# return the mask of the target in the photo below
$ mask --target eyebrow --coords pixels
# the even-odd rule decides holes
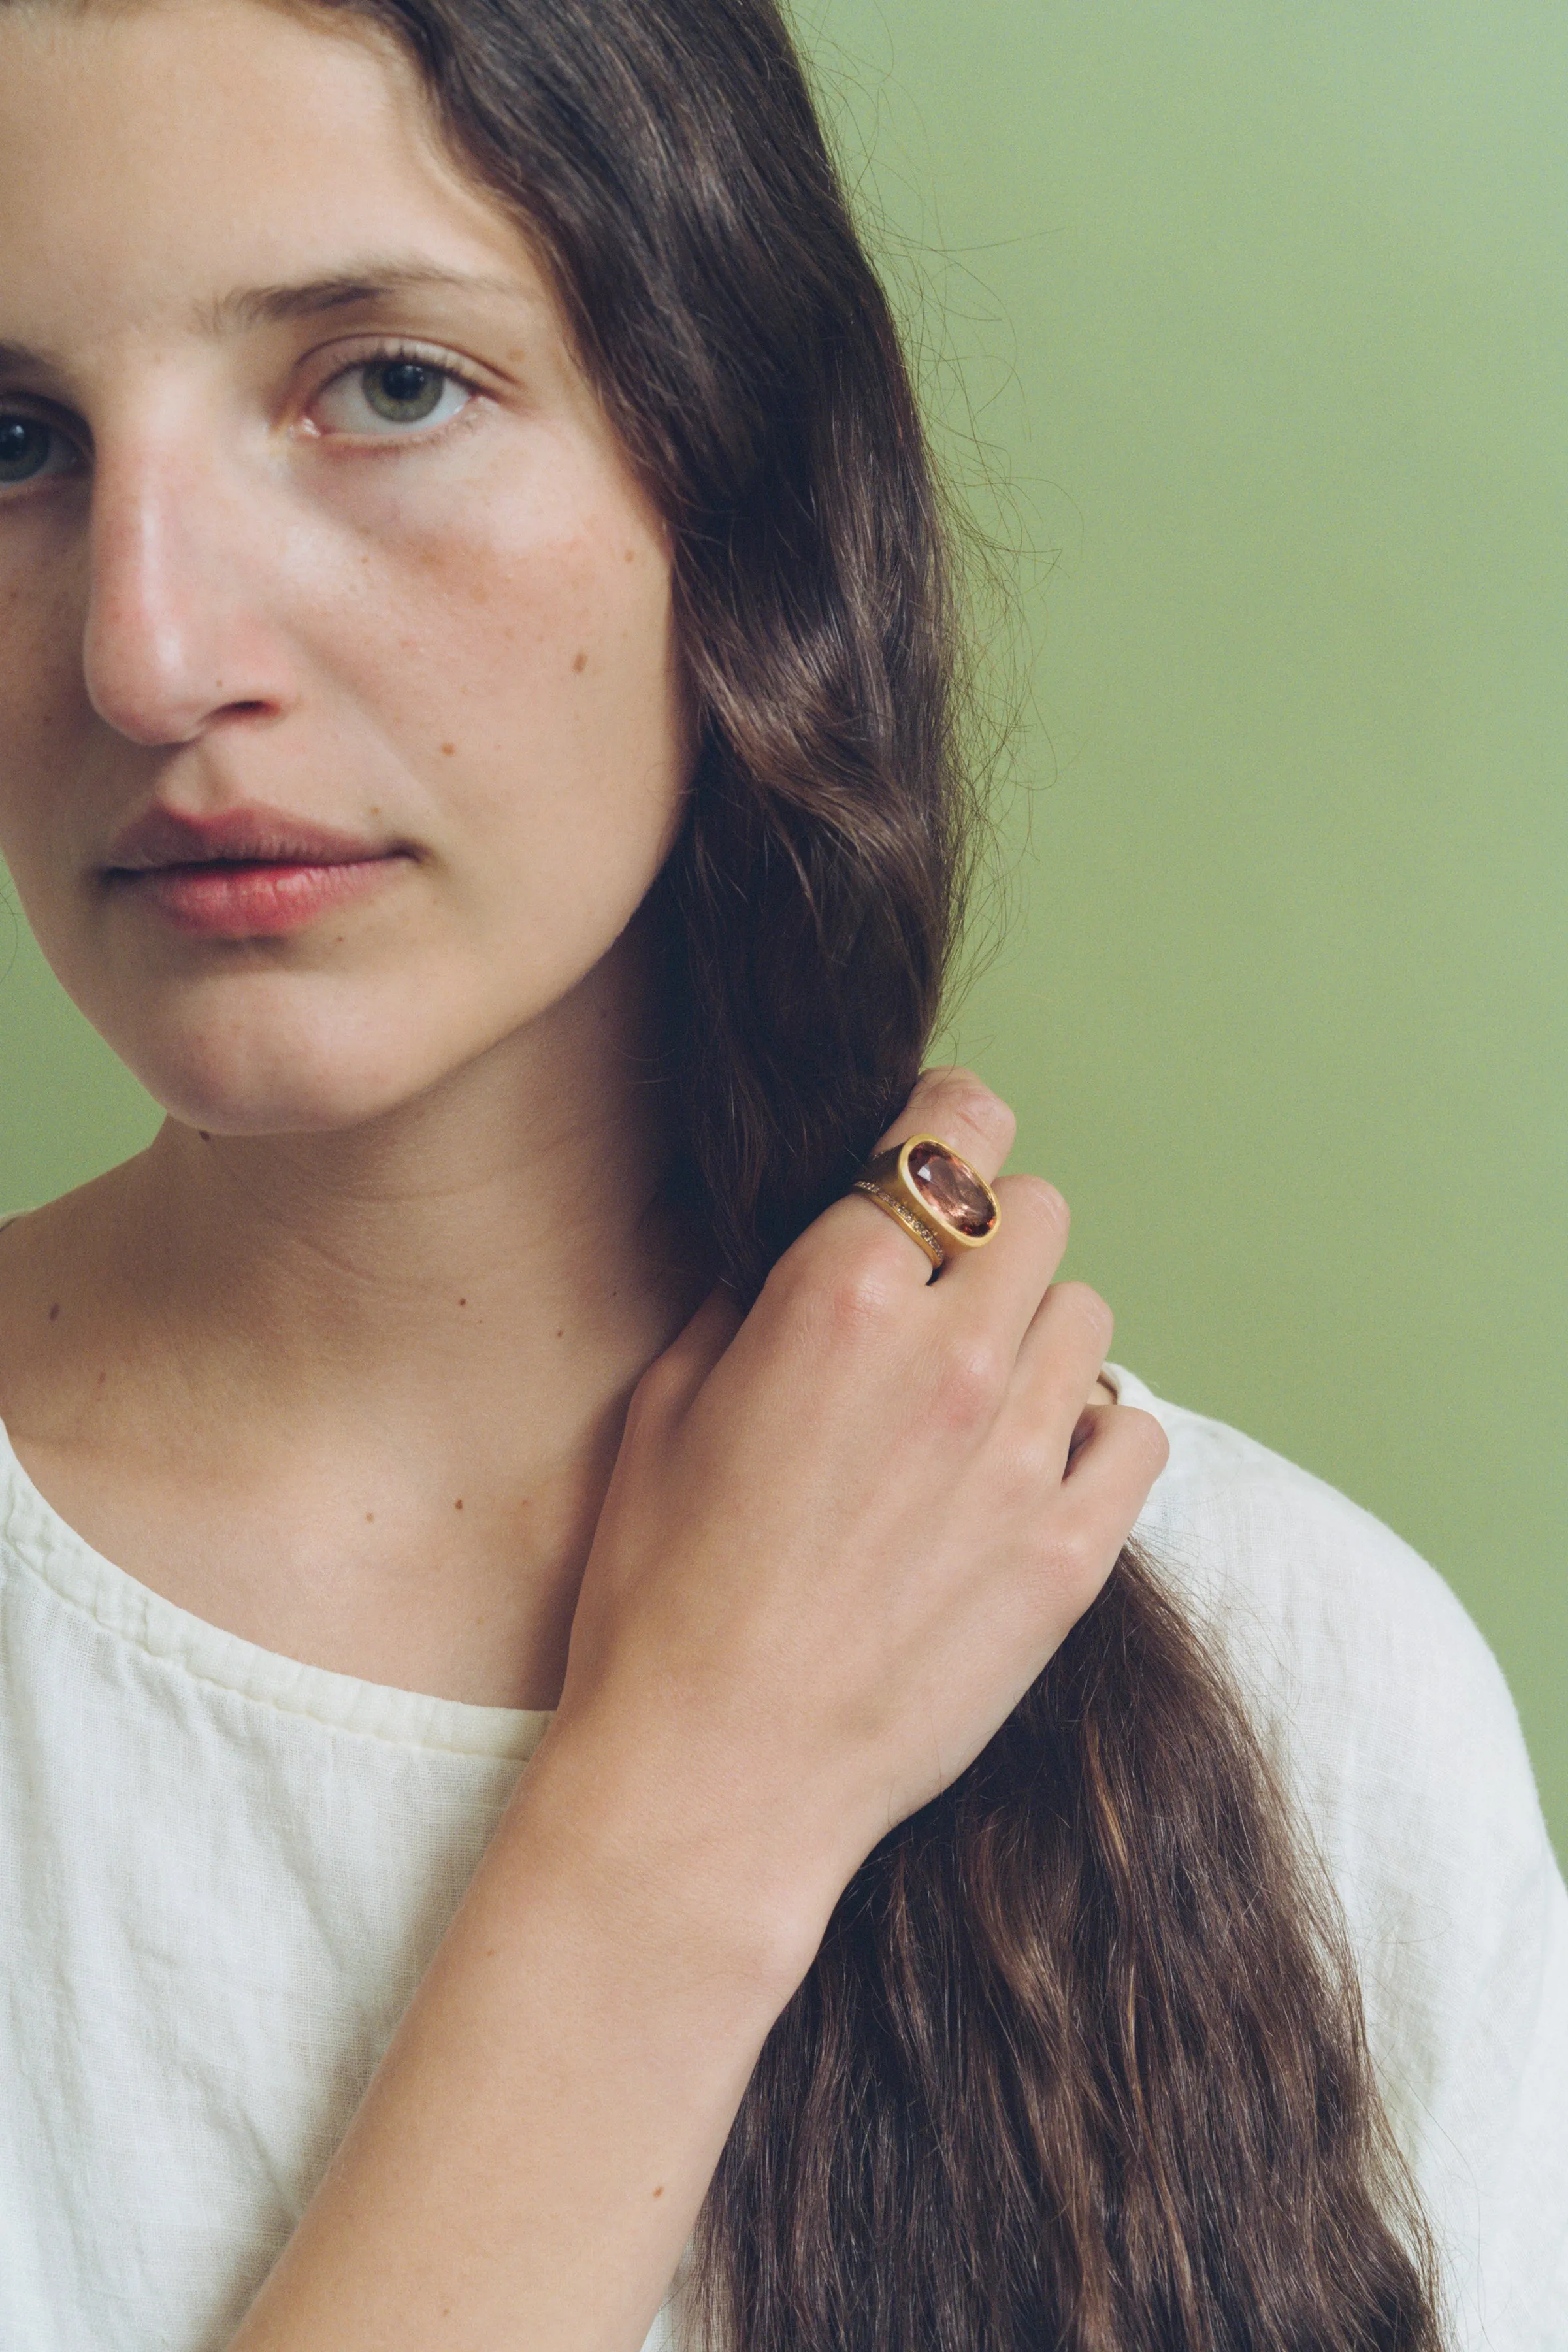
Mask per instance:
[[[195,309],[195,325],[199,333],[216,340],[252,328],[373,304],[414,293],[442,290],[507,296],[526,300],[530,290],[521,281],[500,275],[454,269],[419,258],[368,257],[330,276],[292,283],[238,289]],[[67,373],[64,361],[47,350],[0,341],[0,369],[19,373],[37,370],[51,375]]]
[[[419,292],[442,289],[525,297],[526,289],[519,281],[503,276],[451,269],[422,259],[376,257],[360,260],[328,277],[288,284],[237,290],[198,309],[197,322],[202,331],[216,337],[260,325],[279,323]]]
[[[16,343],[0,342],[0,371],[26,375],[35,370],[49,376],[65,373],[64,362],[56,355],[45,351]]]

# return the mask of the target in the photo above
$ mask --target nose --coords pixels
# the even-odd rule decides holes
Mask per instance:
[[[224,483],[216,467],[183,449],[143,443],[137,447],[99,447],[94,472],[89,585],[82,654],[85,686],[94,709],[121,734],[146,747],[191,743],[226,718],[278,717],[295,698],[289,648],[267,613],[260,568],[266,536],[240,483]]]

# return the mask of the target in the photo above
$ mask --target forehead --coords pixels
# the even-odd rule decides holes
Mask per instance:
[[[341,277],[346,255],[411,252],[450,272],[503,277],[539,307],[553,307],[526,238],[498,201],[472,184],[441,146],[414,68],[378,37],[253,0],[144,0],[144,5],[87,7],[0,4],[0,340],[112,338],[117,328],[198,329],[237,290]]]

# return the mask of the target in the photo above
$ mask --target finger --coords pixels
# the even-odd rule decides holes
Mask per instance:
[[[632,1413],[639,1424],[656,1423],[670,1431],[684,1418],[697,1394],[736,1335],[742,1319],[736,1300],[727,1289],[715,1287],[674,1340],[644,1374],[633,1397]]]
[[[1071,1281],[1052,1284],[1040,1302],[1019,1345],[1005,1411],[1026,1444],[1044,1445],[1058,1465],[1058,1475],[1064,1470],[1089,1396],[1110,1348],[1115,1319],[1105,1301],[1085,1283]]]
[[[1152,1487],[1168,1458],[1169,1446],[1159,1423],[1136,1408],[1114,1406],[1096,1410],[1092,1432],[1075,1454],[1053,1517],[1052,1571],[1039,1599],[1046,1606],[1053,1649],[1098,1598],[1145,1507]]]
[[[1108,1406],[1113,1406],[1120,1401],[1102,1376],[1098,1378],[1075,1426],[1068,1446],[1068,1465],[1077,1451],[1093,1433],[1096,1412]]]
[[[952,1250],[932,1302],[944,1311],[941,1327],[951,1329],[955,1323],[987,1335],[1005,1354],[1004,1360],[1009,1373],[1060,1264],[1067,1244],[1070,1220],[1067,1203],[1057,1190],[1035,1176],[1022,1175],[1002,1178],[994,1187],[1000,1213],[994,1236],[977,1250]]]
[[[1089,1409],[1089,1432],[1075,1448],[1062,1487],[1068,1528],[1078,1535],[1097,1534],[1105,1540],[1114,1534],[1118,1551],[1128,1538],[1170,1455],[1169,1439],[1157,1418],[1138,1407],[1115,1405]]]
[[[956,1066],[923,1072],[900,1117],[879,1140],[875,1150],[889,1149],[911,1136],[929,1135],[947,1144],[989,1181],[994,1178],[1012,1147],[1016,1125],[1012,1110],[972,1072]],[[818,1221],[824,1241],[851,1241],[885,1265],[889,1274],[917,1287],[929,1282],[932,1267],[920,1245],[867,1196],[852,1193],[832,1205]]]
[[[930,1135],[949,1145],[989,1181],[994,1180],[1012,1150],[1017,1124],[1008,1106],[971,1070],[957,1066],[931,1068],[921,1074],[902,1112],[878,1142],[876,1151],[889,1149],[912,1135]]]

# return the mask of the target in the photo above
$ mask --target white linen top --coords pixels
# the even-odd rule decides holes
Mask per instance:
[[[25,2352],[220,2352],[301,2210],[548,1718],[410,1694],[292,1662],[197,1620],[91,1550],[37,1493],[0,1433],[0,2344]],[[1332,1489],[1231,1428],[1158,1401],[1130,1373],[1107,1368],[1121,1398],[1159,1416],[1172,1449],[1139,1529],[1187,1606],[1225,1650],[1328,1862],[1359,1958],[1379,2079],[1438,2234],[1461,2352],[1568,2352],[1568,1900],[1547,1840],[1514,1709],[1493,1658],[1446,1584],[1394,1534]]]

